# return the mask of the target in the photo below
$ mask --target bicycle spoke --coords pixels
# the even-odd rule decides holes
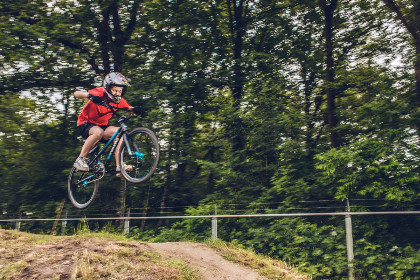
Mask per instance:
[[[150,130],[143,128],[139,128],[132,131],[128,136],[128,142],[133,153],[131,156],[124,144],[121,151],[121,165],[126,167],[122,171],[122,173],[127,180],[135,183],[139,183],[148,180],[156,169],[159,158],[159,146],[155,135]]]
[[[96,195],[99,183],[98,182],[98,175],[95,168],[91,171],[81,171],[75,168],[74,167],[69,176],[68,183],[68,191],[70,200],[76,208],[85,208],[90,205],[93,201]]]

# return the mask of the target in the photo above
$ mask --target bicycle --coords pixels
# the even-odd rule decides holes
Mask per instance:
[[[125,121],[130,119],[132,116],[121,115],[113,111],[116,108],[107,103],[100,104],[109,108],[119,118],[118,122],[121,126],[117,131],[106,143],[104,147],[100,149],[99,143],[90,151],[88,156],[89,162],[89,171],[81,171],[73,167],[68,178],[68,192],[70,200],[75,207],[81,209],[85,208],[92,204],[98,192],[99,185],[99,181],[104,177],[105,173],[116,174],[115,170],[110,170],[111,156],[115,153],[117,145],[122,137],[123,141],[120,150],[120,163],[122,176],[128,181],[134,183],[141,183],[147,181],[153,174],[157,167],[159,159],[159,143],[154,133],[149,129],[143,127],[137,128],[129,132]],[[101,161],[101,157],[109,147],[112,147],[104,162]]]

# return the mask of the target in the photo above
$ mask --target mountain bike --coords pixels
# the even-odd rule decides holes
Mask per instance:
[[[119,117],[118,122],[121,126],[117,131],[106,143],[101,150],[99,142],[89,153],[87,157],[89,160],[89,171],[82,171],[73,167],[68,178],[68,192],[70,200],[75,207],[82,209],[87,207],[92,204],[98,192],[99,182],[106,173],[116,174],[116,170],[109,167],[112,155],[116,152],[116,148],[121,138],[123,142],[119,151],[120,155],[119,163],[122,175],[127,181],[134,183],[141,183],[147,181],[153,174],[157,167],[159,159],[159,143],[154,133],[149,129],[141,127],[128,132],[128,126],[124,123],[132,117],[130,115],[119,115],[109,103],[102,103],[101,105],[108,107],[115,115]],[[105,157],[107,149],[111,148],[107,156]]]

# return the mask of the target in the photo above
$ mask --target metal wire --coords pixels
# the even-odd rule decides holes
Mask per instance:
[[[126,217],[92,218],[85,217],[83,218],[59,218],[61,219],[50,218],[40,219],[42,218],[26,219],[4,219],[0,220],[0,222],[14,222],[37,221],[79,221],[102,220],[139,220],[162,219],[183,219],[206,218],[210,219],[213,218],[246,218],[269,217],[294,217],[317,216],[344,216],[349,215],[353,216],[362,215],[416,215],[420,214],[420,211],[382,211],[380,212],[346,212],[324,213],[299,213],[277,214],[254,214],[232,215],[209,215],[187,216],[166,216],[144,217]]]

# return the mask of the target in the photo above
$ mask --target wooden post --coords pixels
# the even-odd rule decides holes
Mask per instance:
[[[55,231],[58,223],[58,219],[60,218],[64,204],[66,199],[63,199],[60,205],[60,207],[56,217],[56,220],[55,220],[50,234],[53,234]]]

